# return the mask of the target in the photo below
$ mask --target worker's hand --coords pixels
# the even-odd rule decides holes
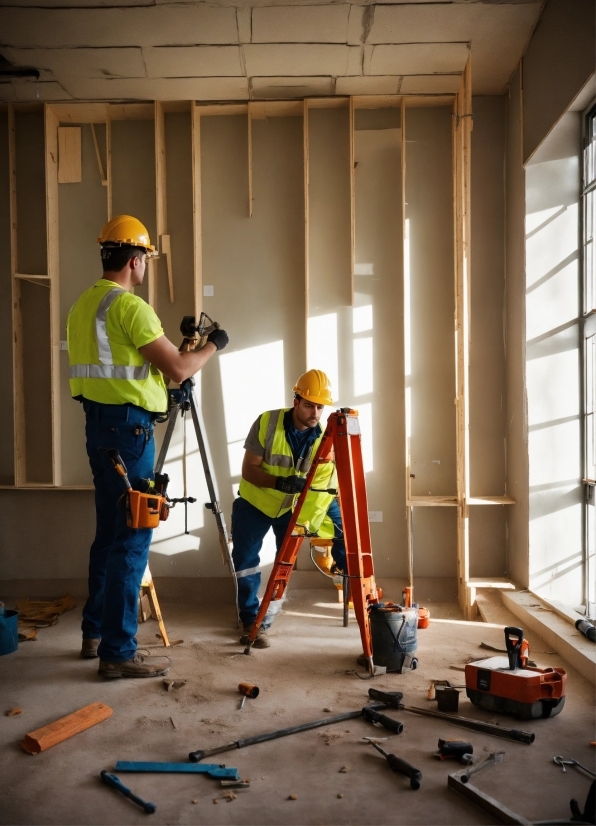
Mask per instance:
[[[302,492],[306,483],[306,479],[298,476],[291,476],[287,477],[277,477],[275,487],[278,490],[287,494],[294,494]]]
[[[215,329],[207,336],[207,341],[213,343],[216,347],[218,351],[224,349],[229,342],[229,338],[225,330],[221,329]]]

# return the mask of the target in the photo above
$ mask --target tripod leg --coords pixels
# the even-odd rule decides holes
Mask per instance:
[[[179,405],[171,408],[169,416],[167,428],[158,457],[155,467],[155,473],[161,473],[163,470],[164,464],[176,423],[176,419],[180,409]]]
[[[238,585],[230,548],[231,543],[227,529],[224,516],[219,503],[219,497],[212,468],[212,463],[208,443],[203,435],[204,429],[201,413],[196,402],[194,390],[192,390],[190,396],[191,413],[206,480],[210,501],[207,506],[214,515],[218,531],[224,564],[227,564],[233,580],[235,592],[235,601],[238,626],[240,628],[240,619],[238,601]]]

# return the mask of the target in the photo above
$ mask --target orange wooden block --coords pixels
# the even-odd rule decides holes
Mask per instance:
[[[50,724],[35,731],[28,733],[20,744],[23,750],[31,754],[36,754],[49,748],[96,724],[101,722],[112,715],[112,709],[103,703],[97,702],[80,709]]]

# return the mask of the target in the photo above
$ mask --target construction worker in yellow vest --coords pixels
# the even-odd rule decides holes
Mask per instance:
[[[137,607],[140,586],[146,567],[152,534],[152,529],[127,527],[123,498],[124,486],[105,450],[116,448],[125,462],[132,488],[144,491],[153,475],[155,453],[153,435],[155,419],[168,410],[168,397],[164,376],[179,383],[197,373],[216,352],[226,346],[229,336],[220,329],[210,334],[205,347],[198,351],[181,352],[167,339],[155,311],[132,290],[143,282],[147,258],[157,253],[143,224],[132,216],[122,215],[111,220],[103,229],[98,239],[104,276],[82,294],[69,312],[67,327],[71,395],[83,405],[86,418],[86,446],[95,486],[96,534],[90,550],[88,599],[83,610],[81,657],[100,659],[98,673],[106,678],[162,676],[171,668],[168,658],[148,658],[136,653]]]
[[[243,627],[240,643],[245,645],[259,608],[258,592],[261,580],[260,566],[260,552],[265,535],[272,527],[279,552],[289,522],[296,497],[304,489],[306,476],[323,436],[320,420],[324,406],[332,404],[331,386],[327,375],[319,370],[310,370],[302,375],[293,389],[295,394],[293,407],[265,412],[259,416],[252,426],[244,444],[245,452],[238,498],[234,501],[232,515],[233,559],[237,578],[240,617]],[[298,524],[308,526],[308,532],[333,540],[332,554],[338,570],[345,571],[345,550],[339,505],[336,498],[337,480],[332,456],[319,465],[298,519]],[[266,632],[281,605],[280,601],[272,603],[252,647],[265,648],[270,645]]]

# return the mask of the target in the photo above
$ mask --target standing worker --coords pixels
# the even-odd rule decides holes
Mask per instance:
[[[166,337],[155,311],[132,290],[143,282],[147,257],[157,254],[144,225],[134,217],[122,215],[105,224],[99,239],[104,276],[81,295],[70,311],[67,324],[71,395],[83,404],[86,417],[86,446],[95,486],[96,534],[90,550],[88,599],[83,610],[81,657],[100,659],[98,673],[107,678],[162,676],[171,666],[168,657],[148,658],[136,653],[137,612],[139,592],[148,558],[152,529],[127,527],[122,499],[123,485],[104,449],[116,448],[123,457],[133,489],[145,490],[153,475],[155,451],[153,433],[155,419],[169,408],[164,375],[179,383],[197,373],[215,352],[224,348],[229,340],[224,330],[212,331],[203,349],[181,353]]]
[[[319,370],[310,370],[301,376],[294,388],[295,397],[292,408],[268,411],[260,415],[252,426],[244,444],[245,452],[238,498],[234,501],[232,515],[233,559],[237,577],[240,618],[243,625],[241,644],[246,645],[259,608],[258,592],[261,580],[259,567],[262,542],[269,529],[273,528],[279,553],[292,513],[295,498],[304,489],[307,475],[323,436],[319,421],[325,405],[332,405],[330,381],[325,373]],[[333,457],[329,456],[317,469],[297,522],[308,527],[309,533],[334,539],[332,553],[337,570],[345,571],[345,554],[340,509],[336,497],[337,482]],[[266,616],[253,645],[254,648],[267,648],[271,644],[265,634],[274,617],[272,612]]]

